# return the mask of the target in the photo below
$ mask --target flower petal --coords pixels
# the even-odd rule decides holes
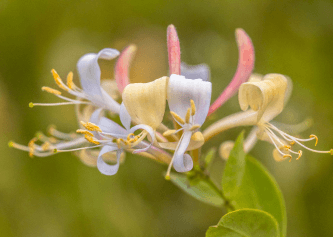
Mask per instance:
[[[101,113],[103,110],[103,108],[98,108],[100,109],[96,109],[92,114],[89,121],[92,123],[97,124],[99,123]]]
[[[146,151],[149,149],[154,142],[155,140],[155,135],[154,131],[150,126],[142,124],[140,124],[135,126],[130,129],[129,133],[133,133],[137,130],[139,129],[143,129],[143,130],[147,131],[151,138],[151,143],[146,147],[141,149],[137,149],[133,152],[134,154]]]
[[[182,136],[179,145],[174,154],[173,166],[177,172],[185,172],[190,171],[193,167],[193,161],[189,154],[184,154],[189,144],[191,138],[192,132],[185,132]]]
[[[167,41],[168,51],[169,67],[170,75],[173,74],[180,75],[180,70],[181,70],[180,66],[181,62],[180,55],[180,45],[179,40],[176,29],[175,29],[174,25],[169,25],[167,29]]]
[[[137,49],[136,45],[131,44],[122,51],[117,61],[115,68],[115,80],[116,80],[119,92],[122,93],[125,87],[130,83],[129,80],[129,72],[130,64],[134,56]]]
[[[210,103],[211,97],[212,83],[205,81],[200,80],[202,79],[189,80],[182,76],[172,74],[169,80],[169,84],[167,93],[167,97],[170,110],[174,112],[184,119],[188,108],[192,108],[191,107],[190,99],[194,101],[196,108],[196,113],[194,116],[194,123],[197,124],[202,125],[206,118],[208,111]]]
[[[197,79],[199,78],[203,80],[204,81],[210,81],[210,70],[209,66],[205,64],[193,65],[189,65],[184,62],[182,62],[181,65],[181,74],[183,77],[184,75],[186,79]]]
[[[191,139],[187,148],[186,151],[189,151],[197,149],[201,147],[204,143],[204,138],[201,132],[195,132],[191,137]],[[163,143],[159,143],[159,146],[164,149],[174,150],[176,149],[179,142],[165,142]]]
[[[255,56],[254,49],[252,42],[250,38],[243,29],[236,29],[236,40],[238,45],[239,51],[239,59],[237,69],[235,74],[233,78],[229,84],[222,93],[215,101],[211,106],[209,110],[208,116],[217,110],[221,106],[238,91],[239,86],[244,82],[248,80],[254,67]]]
[[[102,117],[99,122],[98,125],[101,129],[102,131],[106,133],[110,133],[115,135],[115,137],[120,137],[122,138],[127,137],[128,133],[128,131],[118,124],[111,120],[105,117]]]
[[[284,75],[278,74],[267,74],[262,81],[258,82],[250,82],[244,83],[240,86],[239,93],[239,102],[240,106],[243,111],[247,110],[249,105],[253,111],[258,111],[257,120],[258,123],[262,118],[264,122],[268,122],[278,115],[283,110],[285,94],[287,86],[287,80]]]
[[[98,58],[110,60],[118,56],[119,52],[114,49],[106,48],[102,50],[97,54],[93,53],[87,54],[81,57],[78,62],[77,65],[78,72],[80,77],[81,85],[84,91],[88,94],[92,96],[102,97],[102,94],[100,86],[100,82],[101,72],[100,68],[98,64]]]
[[[123,102],[120,107],[120,114],[119,112],[120,119],[124,127],[128,130],[130,129],[131,122],[131,118]]]
[[[124,90],[122,95],[124,104],[133,121],[138,124],[145,124],[150,126],[155,129],[161,124],[165,112],[166,100],[166,90],[168,79],[168,77],[163,77],[152,82],[146,83],[139,83],[129,84]]]
[[[119,168],[119,164],[120,156],[122,152],[122,149],[118,149],[117,147],[109,146],[104,146],[101,150],[98,157],[97,162],[97,167],[99,171],[103,174],[108,175],[112,175],[116,174]],[[105,162],[102,157],[102,155],[108,152],[110,152],[114,151],[117,150],[117,163],[114,165],[110,165]]]

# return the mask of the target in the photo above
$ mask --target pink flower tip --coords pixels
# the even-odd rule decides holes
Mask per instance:
[[[180,67],[181,63],[180,54],[180,45],[178,35],[175,27],[172,24],[168,26],[167,31],[167,42],[168,52],[169,66],[170,74],[175,74],[180,75]]]

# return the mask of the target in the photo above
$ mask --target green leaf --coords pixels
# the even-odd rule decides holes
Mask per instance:
[[[230,153],[223,175],[222,182],[223,193],[227,199],[232,200],[238,195],[238,190],[242,182],[245,171],[245,153],[243,147],[243,142],[244,132],[242,132],[238,137],[233,148]]]
[[[215,186],[208,180],[204,178],[202,178],[198,179],[195,183],[195,185],[190,186],[190,183],[186,175],[175,173],[171,173],[171,180],[174,184],[187,193],[198,200],[211,205],[221,207],[224,203],[224,201],[219,190],[217,190]]]
[[[280,237],[279,231],[278,224],[273,216],[266,212],[254,209],[242,209],[232,212],[231,212],[222,217],[217,226],[210,227],[206,233],[206,237],[268,237]]]
[[[248,155],[244,155],[242,140],[242,133],[237,140],[234,147],[231,152],[223,175],[222,184],[222,188],[226,199],[230,201],[232,206],[236,209],[248,208],[259,209],[268,212],[276,219],[279,224],[280,232],[280,236],[286,236],[286,214],[285,205],[282,194],[274,178],[269,173],[263,165],[254,158]]]

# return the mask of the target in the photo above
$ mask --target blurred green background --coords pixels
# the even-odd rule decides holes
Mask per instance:
[[[287,123],[297,123],[310,116],[315,120],[314,126],[302,135],[316,134],[319,138],[318,149],[329,149],[333,147],[332,129],[333,117],[332,98],[333,78],[333,3],[329,1],[238,1],[194,0],[172,1],[133,0],[129,1],[0,0],[0,119],[1,129],[0,146],[1,150],[0,169],[0,236],[203,236],[208,227],[217,223],[224,211],[204,204],[188,196],[162,177],[166,167],[137,156],[129,155],[116,176],[108,177],[100,174],[97,169],[86,167],[72,154],[59,154],[51,157],[30,159],[27,153],[8,148],[7,144],[10,139],[26,145],[38,130],[46,131],[49,124],[55,124],[60,131],[70,132],[77,128],[73,107],[28,107],[28,102],[56,102],[55,96],[40,91],[41,86],[54,86],[50,70],[54,67],[63,78],[71,69],[74,73],[78,58],[87,52],[96,52],[105,47],[121,49],[131,43],[137,44],[138,50],[131,72],[131,82],[148,81],[167,75],[166,27],[170,24],[176,25],[180,39],[183,60],[190,64],[207,63],[211,68],[214,100],[228,83],[236,69],[238,54],[234,33],[235,28],[243,28],[252,39],[256,50],[255,73],[282,73],[290,76],[294,82],[293,95],[285,110],[276,120]],[[299,161],[277,163],[272,159],[273,146],[260,141],[251,153],[267,167],[277,180],[285,197],[288,217],[288,236],[330,236],[333,231],[333,160],[331,156],[305,152]],[[240,110],[236,96],[216,112],[216,119]],[[235,139],[241,128],[224,133],[205,147],[218,146],[222,141]],[[223,161],[217,158],[214,172],[223,173]],[[113,74],[112,62],[103,73],[103,77],[110,78]]]

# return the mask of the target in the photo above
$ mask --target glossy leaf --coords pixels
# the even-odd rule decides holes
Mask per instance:
[[[211,205],[220,207],[224,204],[224,200],[219,192],[207,179],[203,178],[196,180],[195,184],[194,185],[190,185],[190,183],[186,175],[175,173],[171,173],[171,181],[177,186],[188,194],[197,199],[198,200]]]
[[[222,184],[223,192],[226,198],[230,200],[233,200],[238,194],[238,190],[243,180],[243,178],[245,171],[245,153],[243,147],[243,142],[244,132],[242,132],[238,137],[233,148],[230,153],[229,158],[224,171],[223,175]]]
[[[206,237],[269,237],[280,237],[279,231],[278,224],[274,217],[268,213],[260,210],[252,209],[242,209],[232,212],[231,212],[222,217],[217,226],[210,227],[206,233]]]
[[[261,163],[254,158],[248,155],[244,159],[244,152],[239,148],[243,146],[242,143],[241,137],[239,137],[236,142],[234,147],[230,154],[224,173],[222,183],[223,192],[226,197],[236,209],[249,208],[259,209],[268,212],[276,219],[279,224],[280,232],[280,236],[286,236],[286,213],[284,200],[281,192],[275,180]]]

